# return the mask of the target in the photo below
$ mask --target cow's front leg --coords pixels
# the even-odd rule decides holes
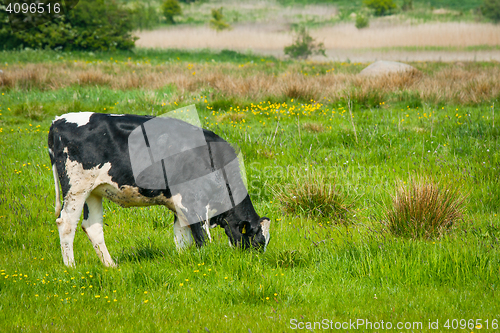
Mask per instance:
[[[176,214],[174,222],[174,239],[177,249],[180,250],[185,248],[191,245],[194,241],[191,226],[186,223],[185,226],[181,226],[179,219]]]
[[[103,230],[103,214],[102,197],[91,194],[86,201],[86,209],[84,209],[84,219],[82,223],[82,229],[84,230],[92,244],[99,258],[106,267],[115,267],[116,265],[112,259],[105,244]]]
[[[74,237],[86,197],[81,196],[76,197],[72,196],[69,196],[65,199],[63,208],[60,216],[56,221],[58,228],[61,248],[64,264],[67,266],[74,266],[75,264],[73,248]]]
[[[205,240],[208,236],[206,230],[204,226],[205,225],[204,221],[198,223],[192,224],[188,227],[191,227],[191,232],[195,242],[198,247],[200,247],[204,245],[205,244]]]

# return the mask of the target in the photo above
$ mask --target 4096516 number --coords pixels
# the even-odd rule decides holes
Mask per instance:
[[[23,13],[25,14],[29,13],[34,14],[40,14],[46,12],[49,14],[54,13],[58,14],[61,10],[61,3],[31,3],[32,4],[25,3],[19,4],[21,3],[14,3],[10,2],[5,10],[10,14],[14,13],[15,14]]]
[[[479,330],[483,328],[488,330],[489,329],[498,329],[499,327],[498,319],[489,320],[475,319],[477,320],[471,319],[468,320],[464,319],[448,319],[444,325],[445,328],[454,330],[459,329],[466,329],[466,328],[470,330],[477,329]]]

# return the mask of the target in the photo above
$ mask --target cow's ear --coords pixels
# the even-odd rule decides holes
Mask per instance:
[[[251,230],[251,226],[249,221],[240,221],[238,224],[238,229],[241,234],[246,235],[244,234],[249,234]]]

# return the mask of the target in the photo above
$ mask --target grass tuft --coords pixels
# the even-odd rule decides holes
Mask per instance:
[[[342,191],[334,179],[316,171],[306,171],[300,175],[297,171],[290,177],[287,183],[276,186],[272,189],[276,198],[281,204],[282,208],[286,214],[298,216],[304,216],[312,218],[320,218],[331,219],[334,223],[347,224],[351,223],[351,211],[355,201]]]
[[[390,231],[395,235],[415,239],[429,239],[440,237],[454,225],[463,215],[465,203],[467,196],[460,192],[458,188],[451,188],[450,186],[437,183],[425,178],[420,179],[411,179],[408,184],[402,183],[398,184],[395,195],[392,198],[392,206],[386,211],[386,224]]]
[[[79,73],[77,76],[78,76],[78,80],[79,84],[84,85],[97,85],[99,86],[108,85],[111,80],[109,76],[105,74],[101,71],[96,69],[92,70],[92,69],[87,71]]]
[[[296,74],[291,74],[284,78],[280,84],[280,88],[282,91],[282,95],[288,98],[301,100],[304,101],[316,100],[320,95],[320,90],[315,82],[304,77],[304,76]]]
[[[216,117],[216,119],[218,122],[222,122],[228,120],[230,120],[234,122],[240,122],[245,118],[245,114],[241,113],[236,113],[229,112],[225,113]]]
[[[43,109],[43,105],[37,103],[33,103],[29,102],[31,103],[24,103],[19,105],[13,109],[13,114],[17,116],[23,116],[31,120],[39,121],[45,118],[45,113]]]
[[[267,254],[268,262],[274,267],[290,268],[306,266],[310,263],[311,259],[307,257],[307,255],[300,250],[293,250],[287,249],[280,251],[271,251]]]
[[[307,131],[315,133],[325,132],[325,127],[320,123],[316,123],[308,122],[303,125],[303,128]]]

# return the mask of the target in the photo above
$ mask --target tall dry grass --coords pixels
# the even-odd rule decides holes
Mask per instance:
[[[372,22],[369,29],[358,29],[352,24],[343,24],[318,30],[314,35],[319,40],[324,41],[325,47],[329,49],[373,48],[414,46],[421,47],[429,46],[456,47],[464,47],[482,45],[500,45],[500,26],[492,24],[456,22],[418,24],[400,24],[381,22],[380,23]]]
[[[426,46],[463,47],[482,45],[500,45],[500,26],[494,24],[455,22],[416,24],[381,21],[375,21],[370,24],[370,29],[358,29],[351,23],[340,24],[311,31],[311,35],[319,41],[323,42],[326,49],[347,49],[393,47],[416,46],[422,47]],[[218,33],[206,27],[193,27],[165,28],[157,30],[136,32],[139,39],[135,44],[141,47],[177,48],[205,48],[245,50],[276,50],[281,52],[283,48],[292,43],[292,33],[284,27],[280,30],[274,25],[259,23],[260,24],[236,26],[233,30]]]
[[[418,71],[374,77],[361,77],[356,74],[344,73],[335,74],[331,72],[315,76],[301,74],[301,64],[290,65],[286,70],[279,74],[264,71],[258,67],[246,66],[242,67],[235,64],[196,64],[187,66],[181,63],[166,64],[157,66],[148,66],[129,63],[125,64],[90,64],[83,62],[74,63],[14,65],[4,69],[0,77],[0,89],[32,90],[30,89],[53,90],[76,85],[105,86],[115,89],[157,89],[169,85],[176,86],[179,96],[210,92],[214,98],[220,98],[242,100],[263,100],[269,98],[292,98],[308,101],[313,100],[318,101],[324,98],[334,101],[344,99],[348,96],[360,105],[369,107],[393,100],[406,93],[422,103],[436,104],[441,102],[473,105],[500,97],[500,68],[492,66],[485,67],[475,64],[467,64],[463,66],[446,65],[428,74]]]

